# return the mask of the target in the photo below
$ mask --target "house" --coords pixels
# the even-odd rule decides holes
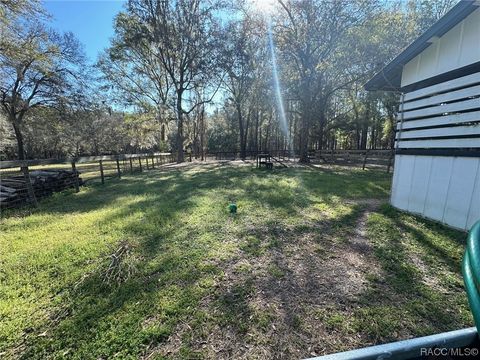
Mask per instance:
[[[390,203],[397,208],[433,219],[459,229],[468,230],[480,217],[480,0],[462,0],[378,73],[365,86],[366,90],[396,91],[400,93],[400,103],[398,115],[395,149],[395,165]]]

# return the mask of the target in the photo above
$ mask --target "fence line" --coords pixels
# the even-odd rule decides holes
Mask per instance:
[[[352,150],[336,149],[334,150],[309,150],[309,156],[310,160],[324,163],[350,165],[360,166],[364,169],[369,166],[374,167],[386,167],[387,174],[393,166],[394,156],[393,150],[384,149],[376,150],[372,149],[364,150]],[[279,149],[281,150],[259,151],[245,151],[245,158],[250,159],[255,159],[257,154],[267,152],[271,155],[279,158],[283,160],[288,159],[296,159],[298,152],[289,150]],[[237,150],[221,151],[208,152],[204,155],[206,159],[225,160],[233,160],[241,158],[241,152]]]
[[[73,187],[77,193],[81,184],[98,178],[103,185],[106,179],[113,178],[121,178],[122,174],[151,169],[175,161],[175,157],[170,153],[153,153],[149,154],[125,154],[83,157],[74,157],[59,159],[20,160],[0,161],[0,208],[19,206],[25,202],[37,206],[37,198],[48,196],[54,192]]]
[[[36,207],[38,198],[50,195],[54,192],[73,187],[77,193],[81,184],[98,178],[103,185],[106,179],[113,178],[121,178],[122,174],[151,169],[175,161],[175,156],[171,153],[151,153],[149,154],[126,154],[80,157],[74,157],[59,159],[20,160],[0,161],[0,208],[11,207],[24,203],[30,203]],[[360,166],[364,169],[368,166],[385,166],[388,173],[393,165],[393,150],[311,150],[308,155],[312,161],[321,161],[325,163],[344,164]],[[237,150],[225,151],[209,152],[205,154],[204,159],[227,160],[240,159],[241,152]],[[269,150],[271,155],[283,160],[288,159],[295,159],[295,151],[283,150]],[[255,159],[259,151],[245,151],[246,158]],[[192,161],[192,153],[186,154],[187,161]]]
[[[315,153],[315,158],[320,161],[327,163],[356,165],[360,166],[361,165],[364,170],[368,165],[375,166],[385,166],[388,174],[393,166],[394,158],[394,150],[376,150],[372,149],[362,150],[347,150],[339,149],[337,150],[317,150]]]
[[[144,153],[140,154],[128,154],[106,155],[97,156],[77,157],[72,157],[56,159],[45,159],[23,160],[14,160],[0,161],[0,169],[10,168],[15,167],[41,165],[59,164],[70,163],[84,163],[111,160],[109,161],[117,160],[121,160],[153,157],[164,156],[174,156],[170,153]]]
[[[287,158],[294,159],[296,154],[299,153],[291,150],[279,149],[266,151],[268,150],[259,151],[251,150],[245,151],[245,158],[248,159],[255,160],[258,153],[259,154],[268,153],[273,156],[285,159]],[[241,159],[241,151],[237,150],[228,150],[226,151],[209,151],[204,154],[204,159],[227,160],[232,160]],[[197,159],[201,158],[201,154],[192,154]]]

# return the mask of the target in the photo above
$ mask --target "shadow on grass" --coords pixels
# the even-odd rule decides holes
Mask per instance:
[[[370,287],[358,300],[362,305],[361,310],[355,312],[353,324],[355,328],[366,336],[371,343],[381,343],[414,336],[421,336],[446,331],[456,330],[472,322],[462,283],[460,270],[465,234],[427,220],[420,220],[411,215],[399,212],[387,204],[369,219],[369,235],[374,247],[374,253],[381,266],[381,273],[375,275]],[[449,280],[449,276],[455,278],[453,282]]]
[[[239,167],[221,163],[199,167],[200,171],[189,173],[190,168],[165,168],[161,170],[153,170],[137,175],[126,175],[121,179],[112,179],[104,185],[98,184],[93,184],[77,194],[70,190],[56,194],[52,197],[42,200],[38,209],[29,208],[7,211],[2,214],[3,218],[39,212],[58,213],[86,212],[110,206],[116,202],[118,198],[127,195],[145,195],[152,196],[158,199],[167,198],[174,200],[182,200],[199,192],[211,190],[220,187],[240,187],[249,198],[255,198],[273,206],[277,205],[288,206],[291,202],[291,198],[285,199],[280,186],[274,188],[269,184],[257,183],[262,179],[276,181],[284,179],[300,180],[305,188],[314,195],[326,197],[338,197],[350,199],[359,198],[382,198],[388,196],[390,176],[377,171],[354,172],[340,171],[336,172],[321,170],[312,170],[308,168],[296,168],[278,169],[271,171],[244,166]],[[271,191],[265,196],[265,190]],[[278,197],[271,198],[272,193]],[[251,182],[244,181],[251,178]]]
[[[68,290],[59,309],[62,316],[56,316],[38,332],[47,331],[47,336],[26,338],[24,346],[23,358],[42,358],[53,354],[75,354],[78,358],[92,356],[90,344],[95,344],[95,357],[135,357],[168,337],[180,321],[194,315],[200,300],[211,292],[211,282],[222,274],[224,264],[221,259],[213,264],[211,250],[228,251],[229,236],[243,236],[233,222],[230,230],[226,206],[231,199],[244,203],[254,213],[255,208],[280,210],[299,217],[302,209],[320,201],[333,206],[341,199],[384,197],[388,190],[388,177],[380,185],[375,172],[361,173],[354,180],[346,173],[323,173],[301,168],[276,170],[271,172],[260,171],[249,167],[231,167],[223,165],[215,165],[204,168],[161,171],[155,170],[137,177],[129,176],[101,185],[94,185],[77,194],[61,194],[42,202],[40,208],[33,212],[54,214],[61,218],[62,214],[85,213],[114,207],[94,225],[107,228],[111,223],[120,225],[126,239],[134,239],[139,258],[138,273],[119,286],[107,286],[102,283],[100,275],[104,264],[100,264],[100,273],[94,273],[79,285]],[[274,290],[278,279],[272,277],[259,284],[267,297],[278,298],[286,305],[285,320],[295,325],[295,304],[307,297],[322,296],[324,288],[333,289],[333,294],[340,293],[342,288],[335,288],[335,280],[322,284],[307,274],[320,271],[313,256],[305,261],[307,287],[290,279],[286,288],[289,294]],[[249,324],[244,322],[251,315],[246,300],[253,290],[251,280],[243,279],[226,291],[215,295],[228,324],[238,324],[239,333],[246,334]],[[346,237],[359,215],[356,211],[334,220],[325,220],[321,227],[326,234],[344,229]],[[271,261],[282,269],[291,265],[281,250],[271,252]],[[296,238],[313,231],[307,227],[294,229],[288,236]],[[273,235],[282,237],[281,230],[269,228]],[[252,226],[262,225],[263,219],[253,220]],[[333,298],[323,296],[326,302],[342,297],[337,294]],[[239,217],[250,216],[240,208]],[[290,297],[290,291],[298,292],[299,297]],[[189,222],[196,215],[196,221]]]
[[[311,226],[300,226],[284,227],[281,223],[267,222],[256,228],[248,228],[244,230],[245,245],[239,245],[243,254],[228,266],[229,279],[219,286],[211,302],[210,308],[217,309],[214,316],[226,334],[217,334],[220,349],[216,356],[233,358],[243,356],[255,358],[265,356],[265,353],[241,353],[242,349],[266,348],[270,358],[280,358],[306,357],[310,354],[305,346],[305,339],[313,335],[303,331],[304,323],[308,317],[305,310],[309,306],[324,306],[328,304],[336,304],[340,306],[355,301],[350,286],[345,286],[350,276],[338,262],[342,261],[338,246],[345,250],[349,248],[345,240],[353,235],[355,226],[362,214],[364,208],[360,205],[355,205],[346,213],[332,219],[325,219]],[[209,339],[210,333],[197,329],[192,329],[197,345]],[[335,253],[340,257],[339,261],[328,262],[329,253]],[[248,265],[246,269],[241,269],[246,260]],[[316,250],[315,245],[320,245],[321,253]]]

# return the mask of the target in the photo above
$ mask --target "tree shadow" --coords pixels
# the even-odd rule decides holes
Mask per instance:
[[[459,275],[460,259],[448,253],[442,245],[434,243],[431,238],[404,219],[401,213],[385,205],[373,213],[386,216],[389,229],[384,238],[378,239],[363,247],[354,242],[332,241],[331,236],[338,235],[339,225],[344,228],[341,237],[352,238],[366,207],[358,203],[350,212],[333,219],[327,219],[313,227],[286,228],[273,222],[261,228],[248,230],[245,235],[253,235],[260,239],[257,248],[268,243],[266,252],[248,250],[251,268],[246,276],[231,276],[229,282],[216,295],[217,302],[232,298],[230,306],[222,307],[221,314],[236,331],[235,341],[253,348],[259,342],[268,348],[268,356],[275,358],[304,357],[310,354],[305,347],[308,340],[317,337],[319,342],[315,347],[325,350],[322,335],[326,338],[336,335],[337,351],[346,349],[360,339],[364,345],[380,343],[456,329],[472,319],[466,321],[464,309],[468,312],[468,306],[462,289],[443,283],[439,286],[425,281],[425,275],[411,262],[411,247],[407,246],[405,234],[420,247],[423,255],[434,256],[436,263],[444,264],[443,268]],[[422,221],[425,230],[448,237],[457,247],[463,245],[462,234],[428,221]],[[259,308],[267,312],[272,305],[275,309],[274,320],[269,320],[277,327],[274,332],[260,320],[257,313]],[[345,257],[354,253],[366,256],[364,266],[354,268]],[[315,323],[314,317],[309,313],[311,309],[321,310],[325,317]],[[435,273],[436,267],[428,267],[429,274],[442,283],[442,277]],[[219,354],[231,354],[234,350],[231,344]],[[312,232],[321,234],[313,240],[307,238]],[[342,320],[337,324],[331,321],[336,315]],[[321,244],[321,252],[316,251],[314,243]],[[241,289],[240,296],[232,296],[238,292],[234,289]],[[362,272],[364,279],[358,279],[358,272]],[[379,268],[377,273],[373,263],[377,263]],[[256,334],[257,338],[252,339],[251,334]],[[245,260],[240,257],[239,264]],[[272,238],[277,240],[271,245]],[[367,262],[372,262],[371,269]]]
[[[456,251],[463,248],[463,234],[427,220],[422,220],[422,231],[408,221],[419,221],[411,215],[404,214],[388,205],[381,208],[377,213],[384,218],[382,225],[384,229],[376,228],[381,232],[381,236],[373,241],[374,254],[381,267],[381,272],[374,277],[369,288],[357,299],[364,309],[359,315],[357,326],[372,344],[398,340],[405,337],[429,335],[433,333],[453,330],[463,326],[467,321],[468,307],[460,275],[461,255],[450,253],[444,243],[435,242],[433,236],[448,238]],[[385,325],[384,330],[368,326],[382,317]],[[443,272],[453,273],[456,279],[454,284],[447,282]],[[430,257],[429,262],[424,262],[426,257]],[[428,237],[425,232],[430,232],[432,236]]]
[[[306,306],[323,306],[334,303],[340,306],[353,301],[355,295],[345,283],[350,278],[338,261],[328,261],[328,254],[332,252],[339,253],[338,245],[343,243],[343,239],[333,239],[340,226],[344,228],[343,236],[347,237],[353,233],[355,224],[362,214],[363,207],[355,204],[350,211],[333,219],[325,219],[313,226],[285,227],[279,223],[271,222],[263,223],[261,227],[248,228],[244,232],[244,237],[259,239],[250,246],[242,248],[242,253],[234,262],[223,268],[228,275],[227,280],[220,285],[211,302],[211,308],[217,308],[216,316],[221,329],[228,330],[228,336],[233,338],[231,342],[223,341],[217,355],[221,357],[237,355],[239,346],[249,349],[254,348],[259,343],[268,348],[262,355],[271,358],[287,358],[310,355],[307,349],[292,349],[299,343],[305,343],[305,337],[311,335],[304,332],[302,328],[306,315],[304,310]],[[210,335],[198,329],[192,329],[197,344],[208,340]],[[247,260],[252,269],[245,272],[238,269]],[[240,356],[257,357],[256,353],[245,353]],[[313,249],[318,243],[322,249],[321,254]],[[275,310],[271,314],[272,306]]]
[[[217,164],[199,169],[184,169],[152,170],[140,176],[126,176],[103,185],[97,184],[78,194],[64,193],[44,201],[36,212],[57,215],[76,213],[80,214],[111,208],[94,226],[107,228],[112,224],[119,224],[126,240],[134,239],[136,253],[140,259],[138,273],[119,285],[102,284],[101,274],[107,264],[100,262],[98,269],[79,284],[71,284],[61,299],[57,299],[59,304],[57,315],[34,331],[40,333],[47,331],[47,336],[25,338],[23,358],[40,358],[63,350],[88,357],[84,344],[98,340],[101,333],[118,326],[117,335],[96,352],[96,356],[113,357],[112,349],[126,349],[120,356],[138,356],[138,352],[153,343],[161,343],[172,333],[179,322],[194,315],[200,301],[209,291],[208,286],[202,285],[224,271],[229,259],[220,259],[212,265],[211,256],[212,241],[219,243],[228,242],[232,232],[241,238],[249,234],[235,228],[237,222],[248,219],[257,230],[272,237],[288,237],[293,242],[313,232],[323,231],[323,239],[333,236],[341,226],[349,230],[360,214],[357,210],[334,219],[327,219],[313,228],[306,226],[293,227],[285,233],[268,216],[256,218],[254,210],[273,211],[273,217],[286,213],[300,218],[302,210],[319,201],[325,202],[329,206],[336,206],[340,198],[383,197],[388,189],[377,186],[371,174],[352,180],[347,175],[316,172],[305,168],[292,168],[269,172],[260,171],[247,166],[238,167]],[[254,282],[256,288],[260,288],[267,298],[276,299],[283,304],[284,322],[296,327],[296,305],[310,297],[317,298],[324,302],[341,301],[343,288],[334,277],[323,283],[309,274],[321,272],[321,263],[315,264],[316,254],[299,261],[304,270],[304,283],[298,283],[296,277],[287,277],[279,290],[277,277],[271,276]],[[224,324],[243,324],[239,329],[240,336],[245,336],[249,328],[247,320],[252,314],[247,301],[254,291],[248,276],[217,295],[216,302],[226,316]],[[292,266],[283,246],[268,252],[267,261],[286,271]],[[240,206],[236,221],[226,213],[226,205],[232,199],[245,204],[245,210]],[[188,216],[197,216],[200,220],[190,225]],[[206,232],[215,240],[201,238]],[[198,204],[207,200],[210,208]],[[127,311],[133,307],[141,307],[140,311]],[[153,317],[153,325],[144,322]],[[128,347],[122,346],[122,342],[129,343]],[[292,292],[299,295],[291,297]]]

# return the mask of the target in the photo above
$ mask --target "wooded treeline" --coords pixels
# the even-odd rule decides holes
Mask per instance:
[[[60,34],[49,26],[51,20],[36,0],[0,2],[0,106],[1,158],[13,159],[91,155],[153,151],[175,151],[179,162],[184,160],[184,152],[191,152],[200,157],[207,151],[261,151],[277,149],[293,149],[306,162],[309,149],[370,149],[391,148],[394,139],[393,126],[398,96],[390,93],[366,93],[361,85],[447,11],[457,1],[449,0],[411,0],[407,1],[357,0],[322,1],[318,0],[237,1],[211,0],[129,0],[114,21],[115,37],[93,65],[87,62],[81,46],[72,33]]]

